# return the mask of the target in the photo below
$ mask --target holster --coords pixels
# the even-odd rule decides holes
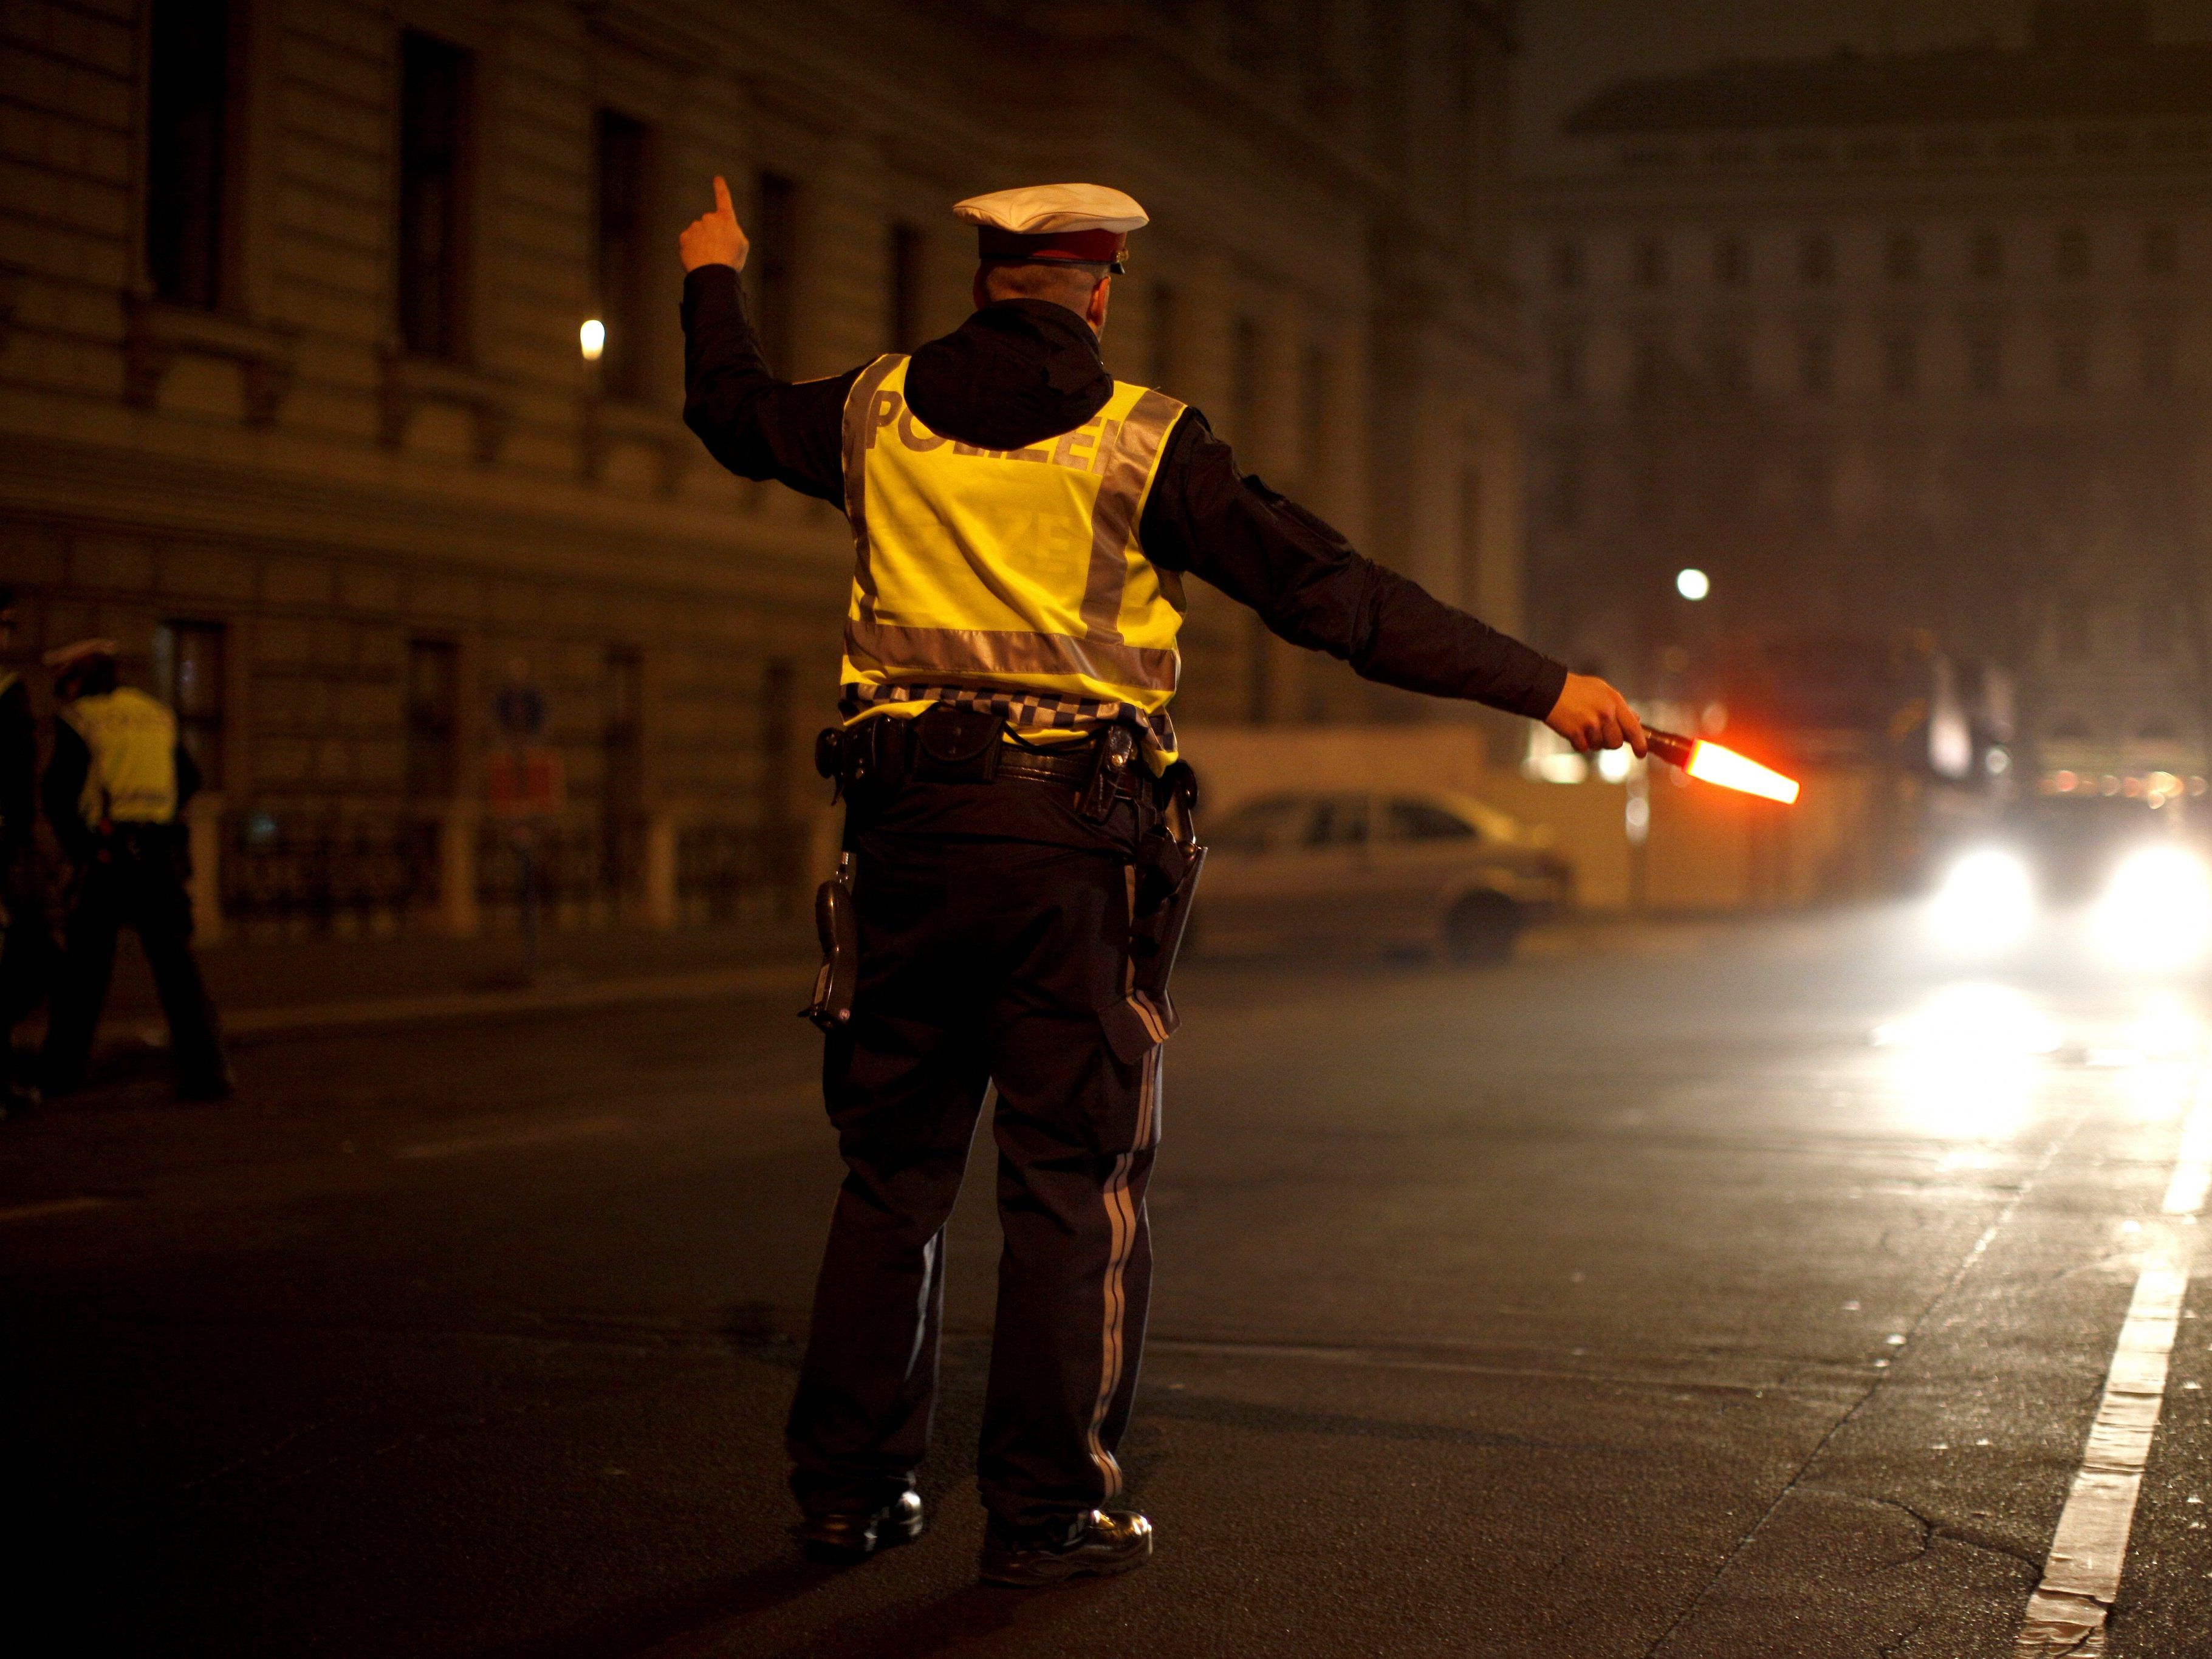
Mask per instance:
[[[1170,994],[1170,982],[1187,929],[1206,851],[1197,839],[1197,781],[1187,763],[1179,762],[1158,781],[1164,817],[1141,836],[1135,854],[1136,900],[1131,921],[1129,982],[1125,996],[1100,1016],[1109,1046],[1124,1064],[1135,1064],[1180,1028],[1180,1017]],[[1180,807],[1181,833],[1172,832],[1164,809]]]
[[[836,872],[817,888],[814,916],[823,957],[811,1003],[801,1013],[826,1033],[833,1033],[848,1024],[852,1018],[859,969],[859,930],[852,887],[853,854],[848,851],[841,854]]]

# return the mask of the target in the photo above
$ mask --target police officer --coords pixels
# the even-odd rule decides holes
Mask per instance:
[[[929,1433],[944,1271],[943,1237],[980,1106],[993,1085],[1003,1254],[978,1478],[988,1518],[981,1572],[986,1582],[1032,1585],[1141,1565],[1152,1547],[1146,1517],[1108,1504],[1122,1488],[1115,1449],[1130,1413],[1152,1269],[1144,1196],[1160,1127],[1160,1049],[1173,1016],[1133,990],[1152,914],[1176,885],[1182,831],[1162,798],[1176,753],[1171,718],[1184,580],[1196,575],[1253,608],[1283,638],[1339,656],[1371,680],[1544,719],[1580,746],[1644,745],[1637,719],[1610,685],[1567,671],[1355,552],[1334,529],[1243,472],[1201,415],[1158,390],[1116,381],[1099,356],[1112,283],[1145,211],[1121,191],[1080,184],[1002,191],[956,205],[980,237],[974,314],[952,334],[826,380],[787,384],[769,373],[740,295],[749,246],[720,178],[714,208],[683,232],[688,424],[726,468],[841,506],[856,548],[835,740],[857,917],[858,989],[825,1048],[825,1098],[848,1171],[836,1203],[787,1441],[809,1551],[850,1559],[921,1534],[926,1519],[911,1481]]]
[[[232,1087],[214,1011],[192,953],[188,846],[181,814],[201,781],[170,710],[150,696],[119,684],[114,642],[85,640],[49,653],[58,706],[54,750],[43,786],[46,814],[75,867],[62,967],[53,994],[43,1069],[48,1094],[69,1093],[82,1079],[109,984],[118,931],[125,923],[137,930],[169,1024],[178,1095],[185,1099],[227,1098]]]
[[[0,1115],[15,1115],[35,1105],[39,1091],[30,1082],[14,1078],[13,1030],[45,994],[52,950],[34,840],[37,762],[36,729],[26,685],[10,665],[17,623],[14,590],[0,586]]]

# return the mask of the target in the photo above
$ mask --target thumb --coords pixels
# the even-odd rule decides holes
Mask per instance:
[[[721,175],[716,175],[714,181],[718,213],[722,216],[733,221],[735,217],[732,202],[726,180]]]

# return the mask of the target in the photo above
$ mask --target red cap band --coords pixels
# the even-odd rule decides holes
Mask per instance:
[[[1074,230],[1025,235],[988,226],[979,227],[979,258],[985,260],[1060,261],[1111,264],[1121,261],[1126,245],[1126,233],[1100,229]]]

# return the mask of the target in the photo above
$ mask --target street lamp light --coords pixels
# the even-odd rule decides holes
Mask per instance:
[[[581,354],[586,362],[597,362],[602,355],[605,343],[606,332],[605,324],[598,319],[591,319],[581,323],[579,334]]]
[[[1711,583],[1706,573],[1698,568],[1686,568],[1678,572],[1674,580],[1677,592],[1684,599],[1693,602],[1704,599],[1711,592]]]

